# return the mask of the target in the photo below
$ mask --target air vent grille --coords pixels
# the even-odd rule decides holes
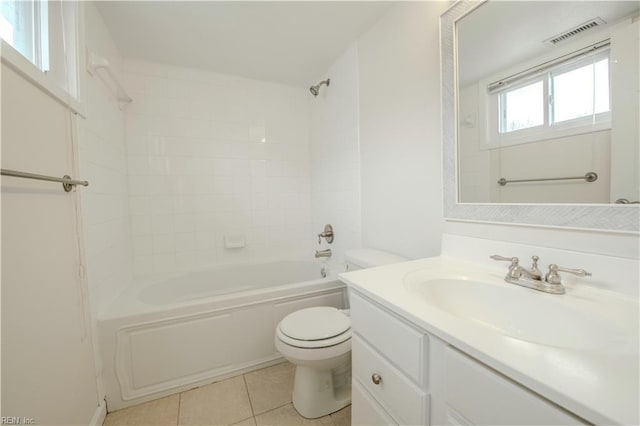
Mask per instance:
[[[555,45],[570,38],[574,36],[582,33],[593,28],[606,24],[604,20],[598,17],[596,17],[562,33],[556,35],[544,41],[550,44]]]

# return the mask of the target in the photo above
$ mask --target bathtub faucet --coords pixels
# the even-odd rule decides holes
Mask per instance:
[[[315,254],[315,258],[319,258],[323,257],[330,258],[332,254],[331,249],[326,249],[324,250],[319,250],[321,251],[316,250]]]

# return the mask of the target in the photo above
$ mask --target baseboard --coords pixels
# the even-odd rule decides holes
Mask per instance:
[[[103,399],[98,406],[95,411],[90,423],[90,426],[101,426],[104,422],[107,412],[106,405],[106,401]]]

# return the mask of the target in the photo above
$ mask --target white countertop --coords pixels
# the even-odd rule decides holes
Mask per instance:
[[[616,293],[594,289],[570,279],[566,295],[550,295],[504,282],[506,267],[494,268],[445,257],[435,257],[341,274],[340,278],[352,288],[374,300],[413,323],[541,395],[588,421],[597,424],[640,424],[639,408],[640,392],[639,388],[640,358],[638,354],[638,301]],[[563,304],[579,303],[581,309],[591,306],[595,315],[614,318],[618,321],[620,308],[633,312],[628,327],[620,321],[621,330],[635,337],[627,342],[626,348],[611,350],[603,348],[574,349],[529,342],[508,336],[474,321],[454,315],[418,297],[403,284],[409,274],[413,279],[421,274],[426,278],[433,277],[467,279],[471,276],[493,285],[520,289],[528,297],[551,297]],[[588,329],[575,331],[589,333]]]

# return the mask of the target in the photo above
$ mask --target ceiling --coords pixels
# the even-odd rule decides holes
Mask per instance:
[[[483,4],[461,19],[457,26],[458,34],[459,80],[462,87],[531,58],[542,55],[562,45],[563,41],[556,46],[543,41],[596,17],[600,17],[609,25],[631,15],[637,14],[640,9],[640,2],[636,1],[491,1]],[[571,40],[585,36],[601,27],[597,27],[571,38]]]
[[[316,81],[353,41],[381,17],[391,2],[337,2],[307,1],[299,2],[189,1],[101,1],[95,3],[123,57],[201,69],[299,86],[308,86]]]

